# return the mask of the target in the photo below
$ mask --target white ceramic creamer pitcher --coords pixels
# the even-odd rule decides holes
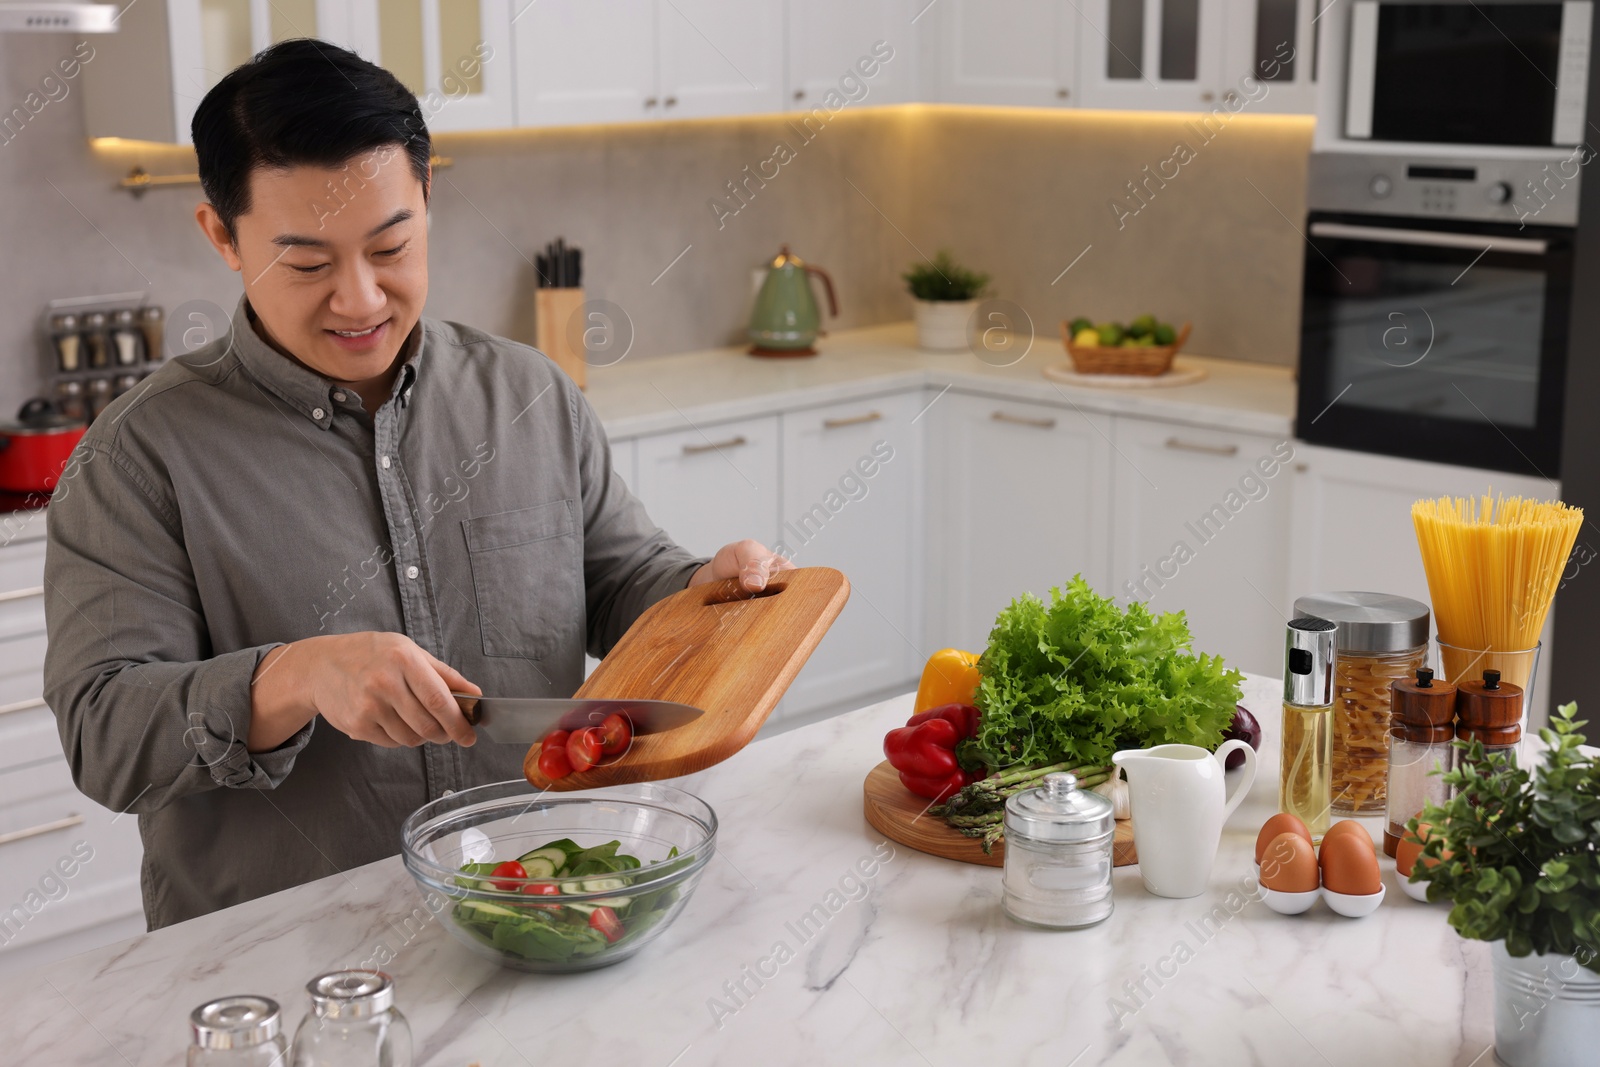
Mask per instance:
[[[1191,744],[1166,744],[1142,750],[1126,750],[1115,753],[1112,761],[1123,769],[1129,785],[1131,815],[1141,877],[1146,889],[1155,895],[1179,899],[1197,896],[1206,890],[1224,822],[1244,798],[1253,783],[1256,771],[1255,753],[1247,742],[1236,739],[1225,742],[1214,754]],[[1246,758],[1237,787],[1227,796],[1224,767],[1229,753],[1242,750]]]

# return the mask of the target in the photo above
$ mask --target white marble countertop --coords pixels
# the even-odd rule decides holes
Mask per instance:
[[[818,356],[799,358],[754,358],[741,347],[730,347],[589,368],[586,393],[613,439],[766,413],[784,407],[829,403],[919,386],[953,387],[1009,398],[1075,406],[1087,411],[1146,416],[1193,425],[1285,436],[1291,432],[1296,396],[1293,371],[1287,367],[1188,355],[1182,358],[1206,370],[1206,379],[1189,385],[1151,388],[1085,388],[1059,383],[1042,375],[1043,367],[1066,362],[1067,356],[1053,332],[1037,337],[1025,357],[1008,367],[993,366],[968,351],[934,354],[916,348],[914,326],[908,322],[836,332],[820,339]]]
[[[188,1011],[216,995],[253,991],[279,999],[291,1031],[307,1008],[302,984],[320,971],[360,965],[386,947],[421,1065],[637,1064],[646,1067],[861,1064],[919,1067],[1085,1067],[1092,1064],[1346,1064],[1469,1065],[1483,1062],[1493,1039],[1488,945],[1460,940],[1446,924],[1446,906],[1415,904],[1395,887],[1392,861],[1383,860],[1388,897],[1374,916],[1349,921],[1319,905],[1305,916],[1283,917],[1247,897],[1255,829],[1276,808],[1278,683],[1250,678],[1245,697],[1266,730],[1258,783],[1225,831],[1207,895],[1177,902],[1147,895],[1133,867],[1115,871],[1115,914],[1087,931],[1047,932],[1015,925],[1000,910],[1000,872],[896,849],[859,900],[844,903],[818,935],[802,943],[787,925],[824,899],[881,840],[861,815],[861,780],[878,759],[882,734],[909,714],[909,695],[756,743],[726,763],[679,782],[714,805],[721,823],[718,854],[678,921],[640,955],[611,968],[574,976],[537,976],[501,969],[460,947],[437,923],[402,925],[427,910],[396,857],[57,963],[0,988],[0,1061],[19,1064],[170,1065],[182,1060]],[[735,1005],[724,988],[786,941],[796,956],[716,1024],[710,1002]]]

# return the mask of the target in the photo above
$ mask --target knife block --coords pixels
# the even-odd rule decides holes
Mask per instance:
[[[586,354],[582,341],[585,324],[578,319],[585,301],[583,288],[537,288],[535,292],[535,346],[558,365],[582,389],[586,388]]]

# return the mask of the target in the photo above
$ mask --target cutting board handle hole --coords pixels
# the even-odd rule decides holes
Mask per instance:
[[[743,589],[738,579],[730,579],[723,583],[719,583],[710,587],[704,603],[708,606],[758,599],[774,596],[784,591],[787,584],[784,580],[771,580],[763,589],[753,592]]]

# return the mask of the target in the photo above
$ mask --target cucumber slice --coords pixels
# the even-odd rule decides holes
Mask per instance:
[[[626,888],[629,884],[625,879],[606,877],[600,878],[590,878],[582,880],[582,885],[585,892],[612,892]]]
[[[542,855],[535,854],[529,857],[525,857],[521,862],[529,879],[546,879],[553,878],[557,872],[557,865],[549,858]]]
[[[488,921],[523,918],[523,914],[515,910],[493,903],[469,899],[460,902],[459,907],[467,912],[472,913],[471,917]]]
[[[520,857],[519,862],[535,877],[550,877],[555,875],[567,865],[568,853],[558,844],[543,846]],[[546,874],[533,875],[533,867],[529,865],[536,863],[549,863],[550,869]]]
[[[573,903],[564,906],[572,911],[577,912],[585,916],[589,916],[601,906],[599,903]]]
[[[584,887],[584,883],[580,881],[564,881],[558,884],[563,894],[580,894],[586,891]]]
[[[594,907],[605,906],[620,911],[628,906],[634,898],[630,897],[610,897],[596,899],[589,903]]]

